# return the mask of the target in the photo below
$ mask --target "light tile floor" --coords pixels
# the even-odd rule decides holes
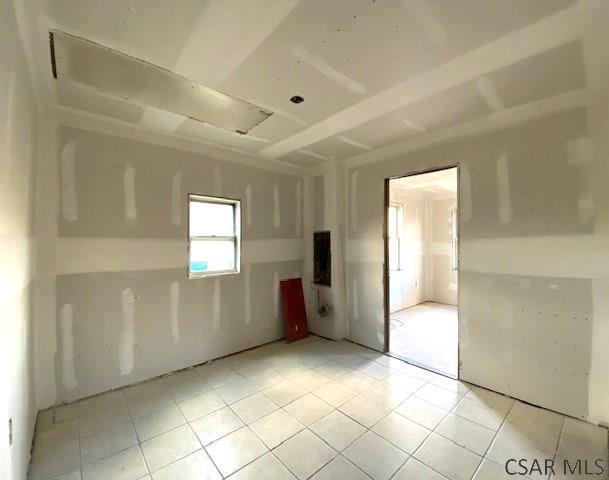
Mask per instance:
[[[293,344],[278,342],[168,376],[41,412],[38,422],[29,479],[34,480],[153,480],[208,479],[257,480],[312,479],[485,480],[519,478],[506,475],[503,465],[508,458],[607,459],[607,430],[423,370],[348,342],[336,343],[313,337]],[[599,476],[565,476],[559,473],[555,478],[608,478]],[[542,474],[525,478],[549,478]]]
[[[433,302],[426,302],[421,304],[392,313],[390,317],[390,350],[392,354],[413,363],[456,378],[458,374],[458,324],[457,307]]]

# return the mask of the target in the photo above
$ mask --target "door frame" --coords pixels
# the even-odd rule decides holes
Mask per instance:
[[[389,259],[388,218],[387,214],[390,203],[390,181],[396,179],[404,178],[423,174],[430,173],[456,168],[457,172],[457,280],[458,287],[457,304],[458,335],[457,339],[458,343],[457,348],[457,378],[460,378],[461,356],[460,346],[461,324],[460,316],[461,294],[461,214],[460,206],[461,200],[460,178],[461,172],[460,163],[455,163],[426,169],[409,171],[404,174],[388,177],[384,179],[384,199],[383,222],[383,245],[384,249],[383,272],[383,300],[384,322],[384,354],[391,356],[390,347],[390,290]],[[429,366],[417,365],[416,366],[433,371]],[[447,374],[440,372],[434,372],[444,375]],[[404,360],[400,356],[400,360]]]

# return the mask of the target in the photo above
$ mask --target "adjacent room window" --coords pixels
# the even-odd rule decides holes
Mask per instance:
[[[390,203],[388,210],[388,235],[389,243],[388,241],[389,253],[389,266],[390,270],[399,270],[401,266],[400,251],[400,243],[401,229],[403,221],[403,210],[401,205],[394,203]]]
[[[240,201],[231,199],[190,194],[189,199],[189,278],[198,278],[208,276],[235,273],[240,273]]]
[[[452,207],[450,211],[451,233],[451,238],[452,246],[451,256],[452,270],[458,270],[458,231],[457,224],[458,226],[457,211],[457,207]]]

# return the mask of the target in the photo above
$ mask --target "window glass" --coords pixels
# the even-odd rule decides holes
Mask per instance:
[[[399,270],[399,238],[389,238],[389,266],[391,270]]]
[[[190,248],[190,268],[192,273],[200,273],[212,271],[226,271],[235,269],[235,262],[234,241],[220,241],[192,240]]]
[[[403,222],[403,212],[401,204],[391,204],[388,209],[388,232],[389,242],[388,246],[389,250],[389,268],[392,270],[396,270],[400,269],[400,238],[402,227],[401,223]]]
[[[191,200],[190,205],[190,236],[234,236],[234,205],[223,203],[216,203]]]
[[[451,210],[451,238],[452,244],[451,261],[453,270],[458,270],[458,223],[457,210],[455,206]]]
[[[238,273],[240,269],[240,202],[236,200],[190,195],[189,200],[189,278],[195,278],[213,274]]]
[[[391,239],[397,237],[398,229],[397,230],[398,216],[398,208],[395,206],[390,206],[388,210],[388,235]]]

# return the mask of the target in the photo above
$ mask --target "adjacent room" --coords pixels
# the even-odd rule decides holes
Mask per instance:
[[[389,351],[392,355],[419,366],[456,378],[458,374],[458,213],[457,205],[458,191],[457,167],[392,179],[388,181],[387,233],[389,293]]]
[[[0,480],[424,480],[460,480],[608,478],[609,360],[609,0],[0,0]]]

